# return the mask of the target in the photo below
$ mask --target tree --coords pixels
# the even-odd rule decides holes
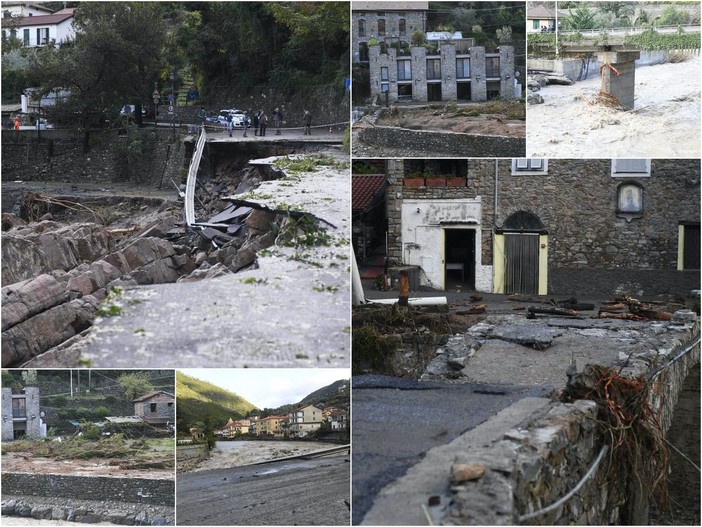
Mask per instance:
[[[456,29],[465,33],[468,33],[474,25],[478,25],[483,23],[482,19],[480,18],[475,9],[461,6],[453,9],[452,13]]]
[[[682,25],[686,23],[685,13],[681,11],[676,10],[673,5],[668,5],[663,11],[660,17],[655,21],[656,25],[663,26],[671,26]]]
[[[154,388],[150,381],[150,376],[148,372],[135,372],[121,375],[117,380],[124,391],[124,394],[127,399],[132,400],[139,396],[154,390]]]
[[[579,7],[563,20],[563,28],[567,30],[579,31],[597,28],[597,24],[593,13],[586,7]]]
[[[141,100],[149,97],[154,82],[161,78],[161,57],[165,32],[160,2],[84,2],[75,12],[74,24],[76,29],[75,41],[57,48],[47,47],[37,54],[31,68],[43,78],[40,88],[43,95],[58,88],[70,91],[70,98],[48,111],[52,120],[85,129],[102,124],[106,110],[115,113],[125,102],[133,101],[137,107],[136,118],[141,118]]]

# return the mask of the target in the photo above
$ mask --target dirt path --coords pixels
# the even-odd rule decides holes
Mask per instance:
[[[281,441],[219,441],[211,453],[211,457],[201,463],[192,471],[201,471],[235,467],[297,455],[339,446],[338,444],[317,442]]]
[[[590,106],[580,95],[592,101],[600,91],[600,79],[598,75],[572,86],[547,86],[540,91],[546,103],[527,106],[527,157],[590,158],[644,158],[675,157],[700,158],[700,57],[696,56],[684,62],[637,67],[635,74],[635,107],[633,111],[622,111],[600,106]]]

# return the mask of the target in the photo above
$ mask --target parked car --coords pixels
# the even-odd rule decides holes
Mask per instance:
[[[232,119],[233,127],[238,128],[243,128],[244,124],[244,113],[242,110],[230,109],[224,109],[219,112],[219,115],[207,117],[205,120],[206,122],[216,124],[220,124],[226,127],[227,116],[231,115]]]

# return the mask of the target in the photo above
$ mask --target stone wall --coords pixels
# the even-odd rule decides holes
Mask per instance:
[[[166,480],[126,477],[94,477],[45,474],[34,474],[2,472],[2,479],[3,494],[20,496],[57,497],[73,498],[78,496],[82,499],[101,501],[105,500],[167,506],[175,506],[175,482],[171,480]]]
[[[83,152],[83,135],[63,130],[47,130],[38,142],[35,132],[24,131],[14,134],[2,133],[2,181],[22,180],[59,181],[68,183],[79,182],[105,183],[109,182],[132,181],[141,184],[157,185],[163,176],[166,182],[172,177],[177,181],[179,177],[179,169],[183,159],[183,153],[178,134],[174,143],[171,129],[158,129],[152,152],[136,164],[129,166],[120,150],[127,136],[117,134],[118,130],[94,131],[90,137],[90,149],[88,153]]]
[[[392,265],[404,264],[401,216],[403,200],[432,200],[481,198],[482,264],[493,264],[493,230],[502,228],[506,220],[516,212],[525,211],[538,217],[548,234],[548,270],[549,294],[595,296],[628,293],[638,296],[672,295],[687,296],[690,290],[699,288],[699,272],[678,270],[678,230],[681,222],[699,222],[700,160],[651,160],[650,177],[612,177],[612,162],[608,160],[549,160],[545,173],[533,174],[512,173],[512,160],[466,159],[467,175],[461,184],[425,177],[417,187],[410,184],[404,160],[387,160],[388,256]],[[632,181],[643,188],[643,215],[630,220],[617,216],[617,188]],[[494,195],[497,169],[497,201]]]
[[[525,155],[526,142],[525,138],[498,136],[475,135],[449,132],[421,131],[389,127],[376,126],[362,129],[358,131],[360,141],[380,147],[402,145],[406,149],[416,148],[422,151],[432,151],[441,156],[472,157],[516,157]]]
[[[573,489],[593,465],[606,441],[600,434],[596,426],[597,402],[588,400],[579,400],[572,403],[553,402],[521,427],[509,431],[499,440],[488,446],[482,445],[457,456],[452,470],[454,474],[465,473],[467,467],[483,467],[485,475],[473,480],[452,480],[453,498],[442,521],[446,525],[585,525],[648,524],[648,496],[622,484],[621,473],[608,470],[608,458],[606,454],[593,474],[575,494],[561,506],[532,518],[526,516],[554,504]],[[660,376],[651,384],[650,398],[665,431],[670,427],[673,412],[686,377],[700,359],[699,324],[689,311],[689,321],[678,319],[680,338],[676,344],[612,364],[626,377],[635,378],[642,374],[650,375],[665,365]],[[639,467],[631,467],[631,473],[637,473]],[[681,355],[690,345],[692,350]]]
[[[209,448],[207,443],[195,443],[193,444],[189,444],[177,445],[176,450],[176,459],[177,463],[186,459],[205,459],[209,458]]]

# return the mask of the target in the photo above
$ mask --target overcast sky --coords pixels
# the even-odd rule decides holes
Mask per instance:
[[[275,408],[287,404],[295,404],[311,393],[338,380],[350,378],[350,373],[348,369],[321,369],[317,368],[275,369],[230,369],[209,368],[205,369],[184,369],[178,370],[190,376],[203,380],[230,391],[242,397],[259,408]]]

